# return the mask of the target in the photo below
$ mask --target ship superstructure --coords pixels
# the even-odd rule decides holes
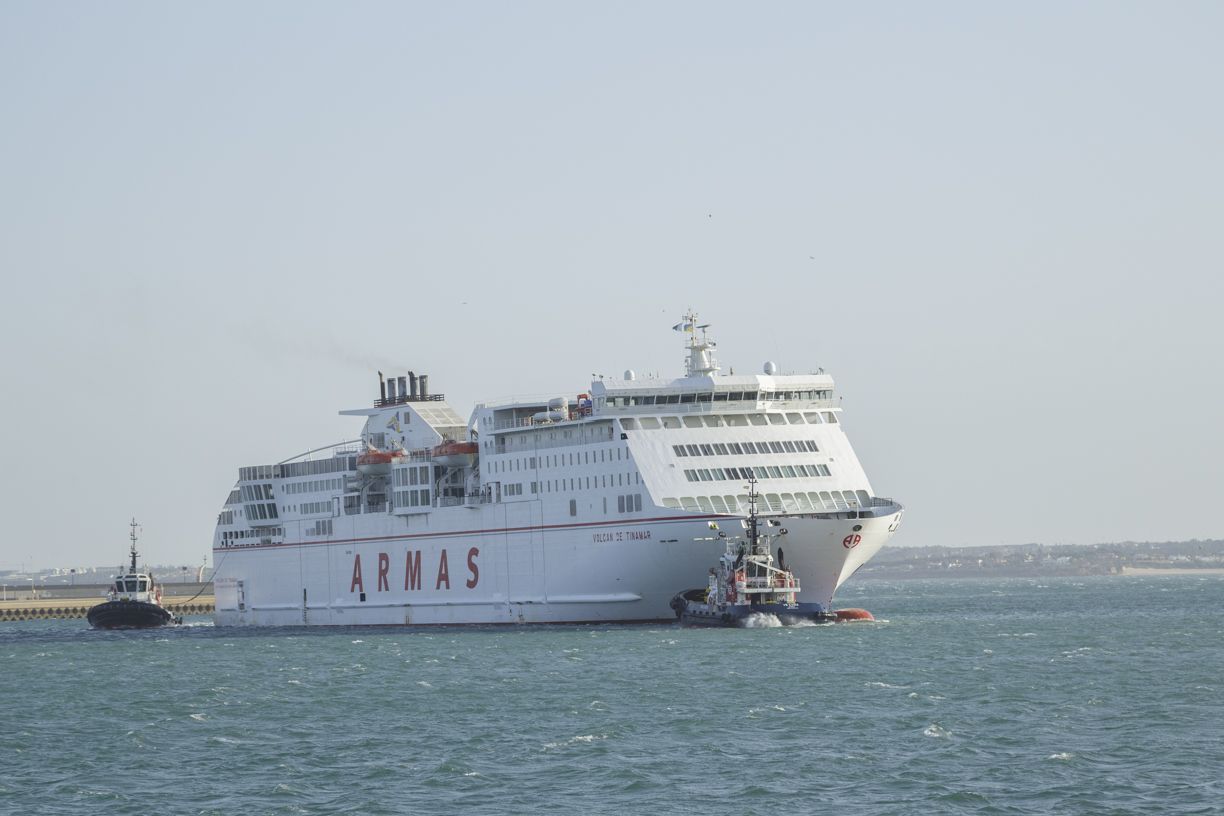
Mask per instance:
[[[676,328],[688,337],[684,377],[596,379],[585,392],[477,405],[465,423],[420,374],[383,378],[374,406],[340,413],[365,419],[360,437],[275,464],[244,467],[220,515],[214,541],[218,625],[324,625],[624,621],[669,620],[671,598],[718,558],[724,546],[711,529],[749,514],[748,480],[759,482],[759,512],[789,529],[780,557],[803,583],[798,601],[829,608],[835,589],[885,544],[900,523],[901,505],[875,495],[842,428],[833,380],[828,374],[782,374],[769,362],[760,375],[721,374],[712,341],[691,313]]]

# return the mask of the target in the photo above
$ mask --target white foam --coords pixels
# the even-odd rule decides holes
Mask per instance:
[[[951,732],[936,723],[933,723],[923,730],[923,735],[926,736],[936,738],[948,738],[951,736]]]
[[[589,744],[601,740],[606,740],[608,735],[595,735],[583,735],[572,737],[568,740],[546,743],[543,747],[547,750],[560,748],[572,745]]]
[[[1059,753],[1052,754],[1047,757],[1048,760],[1066,761],[1073,759],[1075,755],[1073,753],[1065,752],[1061,752]]]
[[[769,613],[751,613],[745,620],[744,624],[745,628],[776,628],[784,626],[776,615]]]

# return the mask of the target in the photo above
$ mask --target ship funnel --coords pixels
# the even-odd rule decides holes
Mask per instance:
[[[381,400],[385,402],[387,394],[386,393],[386,386],[383,374],[380,370],[378,373],[380,382],[380,396]]]
[[[398,388],[400,400],[403,401],[408,398],[407,379],[404,375],[397,378],[398,382]]]
[[[428,395],[427,381],[428,379],[427,375],[423,374],[418,376],[419,397],[424,400]]]
[[[395,377],[390,377],[387,382],[387,397],[393,404],[396,400],[397,387]]]
[[[418,390],[417,377],[413,371],[409,371],[407,375],[410,383],[410,389],[411,399],[415,401],[418,395]]]

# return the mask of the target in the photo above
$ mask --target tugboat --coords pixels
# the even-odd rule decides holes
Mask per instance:
[[[838,612],[830,610],[817,603],[798,603],[795,598],[800,591],[799,579],[781,562],[783,551],[779,547],[776,561],[772,553],[772,541],[787,535],[787,530],[771,518],[763,522],[757,516],[756,478],[749,478],[749,515],[742,523],[747,537],[727,537],[723,531],[718,536],[726,538],[726,548],[717,566],[709,569],[708,587],[683,591],[672,598],[671,606],[684,626],[747,627],[752,615],[773,615],[785,626],[801,622],[827,623],[847,619]],[[717,529],[716,523],[711,522],[711,529]]]
[[[133,518],[131,525],[130,565],[127,573],[117,576],[108,593],[106,601],[91,608],[86,615],[91,628],[104,629],[149,628],[180,624],[183,618],[175,616],[161,604],[162,592],[151,574],[137,572],[137,521]]]

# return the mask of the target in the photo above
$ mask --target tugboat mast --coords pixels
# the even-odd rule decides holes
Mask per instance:
[[[748,536],[752,554],[757,554],[757,547],[759,539],[758,519],[756,506],[758,495],[756,489],[757,481],[754,475],[749,475],[748,482],[748,490],[749,509],[748,520]]]
[[[130,548],[130,573],[136,573],[137,569],[137,560],[138,554],[136,548],[138,522],[133,518],[130,524],[131,529],[130,536],[131,543]]]

